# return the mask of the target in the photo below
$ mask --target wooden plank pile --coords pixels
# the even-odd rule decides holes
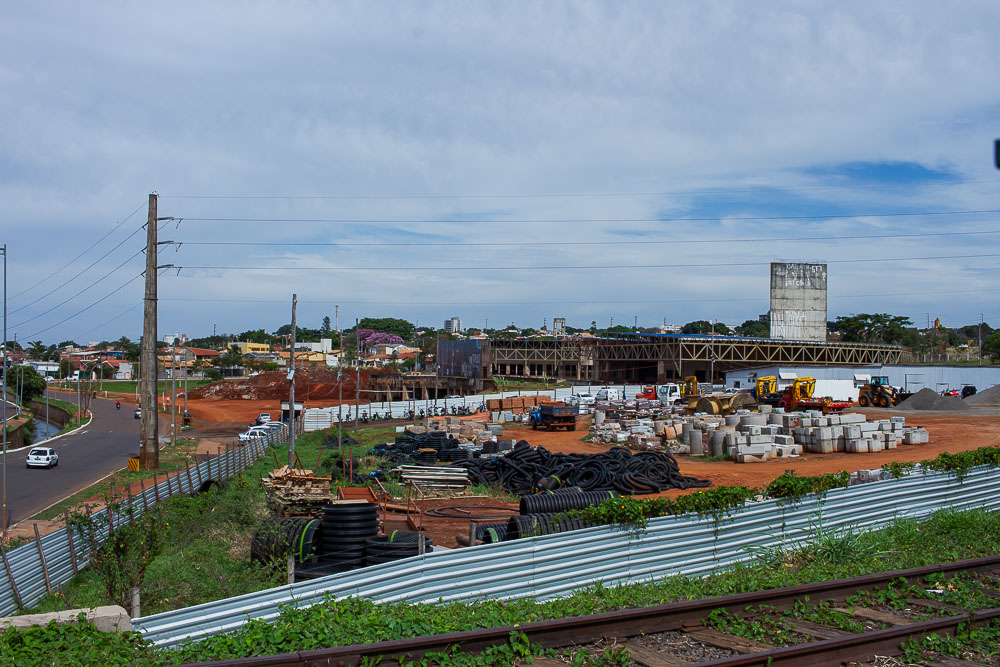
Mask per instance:
[[[317,510],[337,499],[337,495],[331,491],[331,477],[315,477],[312,470],[290,468],[285,465],[270,472],[262,481],[268,506],[271,510],[280,516],[313,516]]]

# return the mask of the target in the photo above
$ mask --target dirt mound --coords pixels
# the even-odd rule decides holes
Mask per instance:
[[[189,393],[192,398],[211,400],[287,400],[289,392],[290,384],[285,371],[267,371],[245,380],[236,381],[224,380],[196,388]],[[296,372],[296,400],[335,399],[339,396],[342,382],[342,393],[346,399],[353,399],[356,387],[354,371],[345,371],[339,381],[337,371],[299,368]],[[361,387],[363,391],[368,384],[369,371],[361,371]]]
[[[990,388],[973,395],[965,399],[965,403],[972,405],[1000,405],[1000,385],[996,385]]]
[[[955,396],[942,396],[930,388],[924,388],[898,405],[895,409],[902,410],[939,411],[959,411],[971,409],[963,400]]]

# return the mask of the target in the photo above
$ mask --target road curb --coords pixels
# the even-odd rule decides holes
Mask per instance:
[[[76,428],[71,431],[57,435],[39,442],[28,445],[15,449],[8,449],[7,452],[9,454],[45,444],[50,442],[75,433],[89,426],[93,422],[94,418],[93,413],[90,411],[90,419],[85,423]]]

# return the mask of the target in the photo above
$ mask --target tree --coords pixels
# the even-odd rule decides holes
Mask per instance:
[[[708,321],[704,320],[699,320],[697,321],[690,322],[682,326],[681,333],[688,334],[707,334],[711,332],[713,328],[712,324]]]
[[[768,338],[770,330],[768,324],[757,320],[746,320],[736,328],[736,333],[741,336],[759,338]]]
[[[415,330],[415,326],[411,323],[405,320],[396,318],[362,318],[356,328],[363,329],[370,329],[380,332],[395,335],[405,340],[410,339],[414,334]]]
[[[71,376],[75,370],[72,364],[69,360],[63,359],[59,361],[59,378],[66,378]]]
[[[71,340],[67,340],[59,343],[57,347],[61,349],[68,347],[79,347],[76,342]]]
[[[383,344],[404,344],[404,339],[396,335],[374,331],[369,329],[359,329],[356,332],[356,338],[362,346],[367,347]]]
[[[995,361],[1000,361],[1000,330],[995,331],[983,341],[982,347],[984,355],[987,355]]]
[[[897,344],[902,341],[904,328],[912,324],[909,318],[904,316],[895,316],[884,313],[870,314],[862,313],[854,316],[837,316],[836,321],[837,328],[841,332],[843,341],[848,342],[868,343]]]
[[[325,316],[322,321],[320,329],[321,333],[329,333],[332,329],[331,323],[331,319],[329,316]]]
[[[635,333],[633,328],[622,325],[615,325],[615,326],[608,328],[607,331],[609,333]]]
[[[60,358],[60,354],[58,348],[53,344],[49,345],[42,357],[43,360],[48,361],[58,361]]]
[[[37,340],[29,343],[30,346],[27,353],[30,358],[38,360],[41,360],[46,350],[45,346],[41,340]]]
[[[721,322],[717,322],[713,325],[712,330],[713,332],[720,335],[731,335],[732,333],[728,326]]]
[[[43,377],[33,368],[29,366],[24,365],[12,367],[11,377],[8,377],[8,390],[18,386],[21,389],[20,396],[22,404],[30,403],[34,399],[44,394],[46,383]]]

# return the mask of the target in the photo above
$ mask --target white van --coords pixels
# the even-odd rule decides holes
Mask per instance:
[[[595,397],[596,401],[612,401],[621,400],[621,391],[617,389],[603,388],[598,391]]]

